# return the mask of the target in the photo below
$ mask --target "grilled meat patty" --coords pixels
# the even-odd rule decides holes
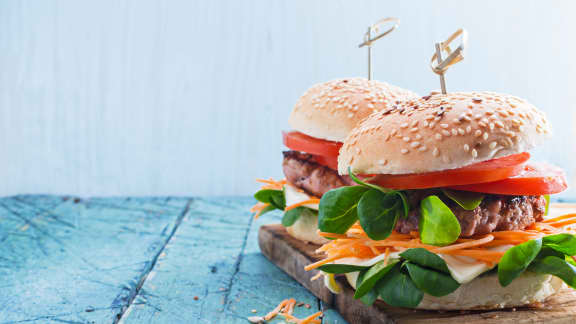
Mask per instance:
[[[447,198],[438,191],[432,190],[416,190],[407,192],[409,202],[412,209],[409,213],[408,217],[399,219],[395,230],[401,233],[407,233],[418,230],[418,224],[420,216],[419,201],[432,194],[438,195],[457,217],[461,227],[461,237],[466,237],[491,233],[492,231],[522,230],[535,222],[542,220],[545,212],[546,201],[544,196],[519,196],[493,195],[487,194],[481,204],[473,210],[465,210],[451,200]]]
[[[355,183],[347,176],[340,176],[337,171],[317,163],[314,159],[314,155],[293,151],[283,151],[284,158],[283,163],[283,171],[288,182],[302,189],[309,194],[320,198],[325,192],[338,187],[353,185]]]
[[[461,237],[487,234],[494,231],[517,230],[522,230],[534,223],[542,220],[545,212],[546,201],[543,196],[514,196],[486,194],[482,202],[478,207],[471,211],[465,210],[457,204],[444,196],[440,190],[431,189],[429,190],[410,190],[406,191],[411,209],[407,218],[399,218],[396,227],[396,231],[402,233],[408,233],[412,231],[418,231],[418,226],[420,215],[419,205],[421,200],[431,195],[438,195],[457,217],[461,226]],[[337,171],[317,163],[313,155],[294,151],[284,151],[283,170],[288,182],[302,189],[309,194],[318,197],[332,189],[356,184],[347,176],[340,176]]]

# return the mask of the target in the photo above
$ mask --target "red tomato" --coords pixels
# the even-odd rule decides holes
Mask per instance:
[[[523,169],[523,165],[530,157],[529,153],[523,153],[517,154],[473,164],[462,168],[417,174],[393,175],[377,175],[368,181],[372,182],[386,188],[397,189],[418,189],[448,187],[459,185],[484,183],[506,179],[521,173]]]
[[[316,162],[320,164],[328,167],[334,170],[338,170],[338,161],[337,156],[328,156],[314,155],[314,158]]]
[[[452,187],[453,189],[494,194],[509,195],[538,195],[553,194],[561,192],[567,189],[567,183],[565,173],[561,168],[545,163],[531,163],[524,166],[523,171],[517,176],[495,182],[467,185]]]
[[[283,132],[283,141],[284,145],[293,150],[326,157],[337,157],[342,143],[315,138],[296,131],[289,132]]]

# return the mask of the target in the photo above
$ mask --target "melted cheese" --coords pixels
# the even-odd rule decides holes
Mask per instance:
[[[290,206],[310,199],[314,197],[308,195],[292,185],[286,184],[284,187],[284,191],[286,206]],[[302,206],[312,209],[318,210],[318,204],[306,204]]]

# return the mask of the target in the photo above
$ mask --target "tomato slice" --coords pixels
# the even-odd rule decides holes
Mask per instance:
[[[524,166],[522,172],[516,176],[495,182],[467,185],[452,187],[453,189],[494,194],[509,195],[542,195],[559,193],[567,189],[567,183],[566,176],[563,170],[556,166],[545,163],[531,163]]]
[[[337,156],[330,156],[314,155],[314,158],[316,162],[320,164],[328,167],[334,170],[338,170],[338,161]]]
[[[283,132],[283,141],[284,145],[293,150],[309,153],[315,155],[329,157],[337,157],[342,143],[340,142],[331,141],[315,138],[296,131],[289,132]]]
[[[368,181],[390,189],[420,189],[446,187],[461,185],[474,184],[490,182],[506,179],[521,173],[523,169],[523,165],[530,157],[529,153],[526,152],[473,164],[462,168],[425,173],[417,174],[393,175],[377,175]]]

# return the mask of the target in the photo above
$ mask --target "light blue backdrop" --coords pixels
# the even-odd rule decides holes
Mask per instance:
[[[425,94],[439,87],[437,79],[427,66],[435,41],[443,39],[459,27],[466,27],[471,34],[467,59],[448,71],[448,90],[490,90],[510,93],[526,98],[548,113],[556,131],[556,138],[536,153],[536,158],[547,159],[568,169],[573,184],[575,175],[576,37],[575,4],[570,1],[457,1],[340,1],[278,0],[244,1],[111,0],[2,0],[0,4],[0,194],[33,193],[69,193],[83,195],[247,195],[256,188],[255,177],[281,177],[281,130],[288,128],[286,117],[300,94],[312,84],[338,77],[365,75],[365,50],[356,48],[368,24],[388,15],[401,18],[400,29],[375,45],[375,77]],[[575,190],[562,197],[576,197]]]

